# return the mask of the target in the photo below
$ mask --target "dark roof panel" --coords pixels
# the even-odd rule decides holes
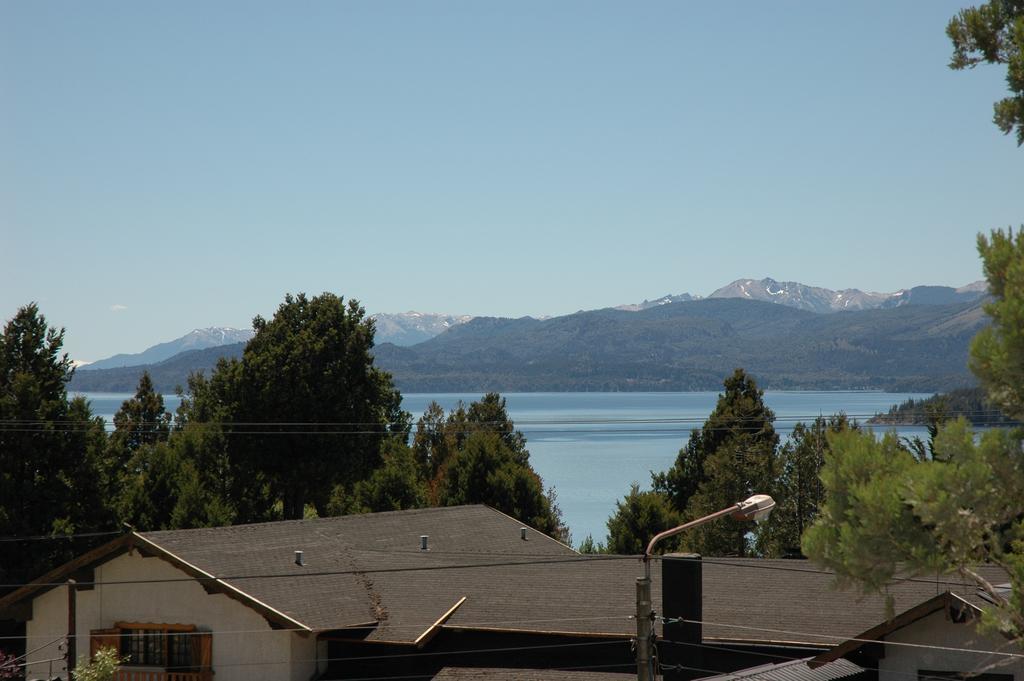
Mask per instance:
[[[446,667],[433,677],[433,681],[626,681],[631,679],[635,681],[637,675],[594,670],[569,671],[563,670],[491,668],[466,668]]]

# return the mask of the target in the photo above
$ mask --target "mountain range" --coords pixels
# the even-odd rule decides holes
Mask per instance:
[[[969,302],[982,298],[987,292],[986,281],[980,281],[958,288],[942,286],[919,286],[890,293],[865,292],[858,289],[831,290],[826,288],[810,286],[796,282],[780,282],[770,278],[758,279],[738,279],[712,292],[707,298],[740,298],[778,304],[819,313],[888,308],[911,304],[942,305]],[[621,305],[615,309],[637,311],[670,303],[697,300],[701,297],[684,293],[675,295],[667,295],[654,300],[645,300],[641,303]]]
[[[739,280],[701,300],[687,294],[616,308],[586,311],[547,319],[475,317],[411,313],[375,316],[379,330],[376,363],[392,373],[400,390],[416,392],[456,391],[711,390],[719,388],[723,377],[740,365],[755,374],[765,387],[784,389],[836,389],[945,390],[973,383],[966,366],[969,339],[988,321],[981,307],[985,287],[917,287],[890,294],[853,294],[857,290],[835,291],[767,279]],[[189,372],[212,368],[219,357],[240,357],[245,342],[187,351],[146,366],[159,390],[168,391],[185,383]],[[143,367],[124,367],[77,371],[69,388],[81,391],[133,391]],[[433,333],[430,338],[414,344],[409,341]],[[404,339],[404,346],[386,338]]]
[[[429,339],[445,331],[454,326],[470,321],[473,317],[469,315],[454,315],[427,313],[411,311],[404,313],[381,313],[370,315],[375,322],[376,330],[375,337],[378,343],[390,343],[401,346],[411,346]]]
[[[79,366],[78,371],[87,371],[147,365],[157,363],[184,352],[246,342],[254,335],[252,329],[237,329],[229,327],[210,327],[202,329],[196,329],[177,339],[155,345],[139,353],[129,354],[117,354],[111,357]]]

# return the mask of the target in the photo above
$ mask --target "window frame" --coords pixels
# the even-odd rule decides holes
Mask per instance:
[[[190,636],[182,636],[182,634],[190,635],[199,633],[195,625],[183,624],[136,622],[119,622],[114,625],[120,632],[121,644],[119,651],[121,655],[128,655],[128,660],[120,666],[127,667],[135,667],[156,668],[176,672],[198,672],[201,668],[189,644]],[[133,658],[130,651],[133,635],[148,636],[159,636],[159,660],[149,659],[142,661]],[[175,650],[184,642],[186,646],[189,664],[184,666],[173,664],[172,643]],[[147,647],[143,639],[143,647]]]

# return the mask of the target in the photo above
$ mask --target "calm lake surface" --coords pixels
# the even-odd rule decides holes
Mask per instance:
[[[509,413],[528,441],[532,464],[548,486],[553,487],[576,544],[589,534],[602,541],[607,534],[605,523],[633,481],[649,489],[651,471],[661,471],[671,466],[692,429],[700,426],[716,404],[718,392],[656,393],[506,393]],[[784,440],[797,422],[841,412],[862,421],[908,398],[920,399],[930,394],[859,391],[841,392],[779,391],[765,393],[765,402],[776,413],[776,429]],[[448,410],[461,401],[468,403],[482,397],[480,393],[405,394],[402,405],[416,419],[433,400]],[[94,412],[110,423],[119,406],[132,394],[86,393]],[[173,412],[180,402],[176,395],[164,395],[166,407]],[[925,434],[924,428],[900,427],[899,432],[904,435]]]

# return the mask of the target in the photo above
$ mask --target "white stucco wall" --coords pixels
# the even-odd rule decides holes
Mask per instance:
[[[116,557],[97,567],[95,572],[96,588],[77,593],[77,642],[79,659],[89,654],[89,630],[112,628],[116,622],[192,624],[201,630],[212,631],[213,668],[217,681],[275,680],[308,681],[316,669],[317,645],[314,633],[303,636],[295,632],[274,630],[261,615],[239,602],[221,594],[207,594],[199,583],[187,579],[188,575],[159,558],[145,558],[133,552]],[[27,651],[63,636],[67,630],[67,589],[59,586],[36,598],[33,603],[33,617],[27,624]],[[60,656],[55,643],[30,655],[29,662]],[[29,664],[29,678],[45,678],[50,669],[48,663]],[[175,580],[183,578],[187,581],[128,584],[103,583],[148,580]],[[55,662],[53,669],[64,677],[64,664]]]
[[[919,670],[965,672],[975,671],[1014,675],[1014,681],[1024,681],[1024,660],[1019,659],[988,669],[983,668],[994,662],[1005,662],[1007,658],[975,653],[931,649],[897,645],[885,645],[885,656],[879,663],[879,681],[916,681]],[[886,637],[886,642],[907,643],[984,651],[1021,652],[1019,648],[1008,646],[1005,639],[979,636],[972,624],[956,624],[947,619],[945,613],[940,611],[919,620]]]

